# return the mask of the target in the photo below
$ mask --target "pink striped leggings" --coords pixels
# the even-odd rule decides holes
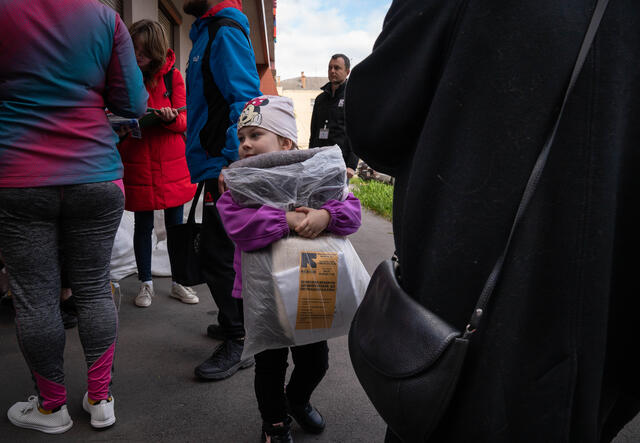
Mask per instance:
[[[65,334],[59,308],[60,296],[60,263],[62,254],[78,312],[78,329],[88,368],[88,391],[91,398],[97,400],[108,398],[117,330],[117,312],[112,298],[109,280],[109,267],[114,238],[120,222],[124,205],[124,197],[120,188],[113,182],[37,188],[0,188],[0,249],[7,267],[16,315],[16,328],[19,345],[35,381],[41,404],[46,409],[52,409],[66,403],[66,390],[64,382],[63,361]]]

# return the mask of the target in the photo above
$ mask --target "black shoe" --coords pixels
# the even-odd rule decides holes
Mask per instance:
[[[293,441],[290,430],[291,418],[287,417],[283,422],[283,426],[275,426],[269,423],[263,422],[262,429],[261,438],[261,442],[265,443],[268,436],[270,439],[271,443],[293,443]]]
[[[0,297],[0,304],[12,308],[14,307],[13,303],[13,299],[11,295],[10,296],[9,292],[6,293]]]
[[[303,430],[308,433],[317,434],[322,433],[325,428],[326,424],[324,419],[317,409],[308,403],[301,405],[297,405],[287,401],[287,406],[289,414],[293,417]]]
[[[65,329],[69,329],[74,327],[77,326],[78,322],[76,315],[61,310],[61,314],[63,322],[64,327]]]
[[[65,300],[61,300],[60,305],[61,313],[64,326],[65,329],[69,329],[74,327],[78,324],[77,315],[77,311],[74,296],[71,296]]]
[[[77,316],[77,308],[75,302],[75,297],[72,295],[65,300],[61,300],[60,305],[62,313],[63,312]]]
[[[219,380],[227,378],[234,374],[239,369],[243,369],[251,366],[255,363],[253,357],[241,361],[241,357],[244,341],[242,340],[226,340],[216,348],[212,355],[195,369],[195,375],[202,379],[213,380]]]
[[[77,315],[77,311],[75,303],[75,297],[71,296],[65,300],[61,300],[60,305],[61,313],[64,326],[65,329],[69,329],[74,327],[78,324]]]
[[[207,335],[211,338],[222,341],[225,341],[225,335],[222,329],[222,327],[216,324],[210,324],[207,328]]]

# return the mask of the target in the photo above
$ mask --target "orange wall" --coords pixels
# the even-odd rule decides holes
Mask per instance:
[[[279,95],[277,91],[276,85],[272,74],[269,66],[265,65],[257,65],[257,68],[260,79],[260,89],[263,94],[268,95]]]

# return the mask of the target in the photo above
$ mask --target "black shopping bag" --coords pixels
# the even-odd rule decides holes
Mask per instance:
[[[171,226],[167,230],[167,242],[173,280],[182,285],[187,286],[192,286],[205,283],[201,270],[200,257],[200,244],[201,224],[195,222],[195,212],[204,182],[199,183],[191,206],[187,222],[184,224]]]

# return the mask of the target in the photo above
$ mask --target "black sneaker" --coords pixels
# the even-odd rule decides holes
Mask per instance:
[[[214,339],[222,341],[225,341],[225,335],[223,331],[221,326],[217,324],[210,324],[207,328],[207,336]]]
[[[319,411],[308,402],[306,404],[298,405],[291,403],[287,400],[287,408],[289,413],[306,433],[319,434],[325,429],[326,423]]]
[[[241,361],[241,357],[244,341],[242,340],[226,340],[214,350],[212,355],[195,369],[195,375],[202,379],[211,380],[219,380],[227,378],[233,375],[239,369],[247,368],[253,365],[254,361],[253,357]]]
[[[14,307],[13,303],[13,299],[9,292],[8,292],[1,296],[0,297],[0,304],[12,308]]]
[[[69,329],[75,327],[78,323],[77,316],[71,313],[61,310],[61,314],[63,322],[64,327],[65,329]]]
[[[269,438],[271,443],[293,443],[293,439],[290,430],[291,418],[287,416],[287,418],[283,421],[283,425],[277,426],[264,422],[262,426],[261,441],[263,443],[267,441],[267,438]]]
[[[61,311],[77,316],[77,308],[75,302],[75,297],[72,295],[65,300],[61,300],[60,305]]]
[[[74,297],[73,295],[68,298],[60,302],[60,307],[64,328],[67,329],[75,327],[78,323],[77,316],[77,310]]]

